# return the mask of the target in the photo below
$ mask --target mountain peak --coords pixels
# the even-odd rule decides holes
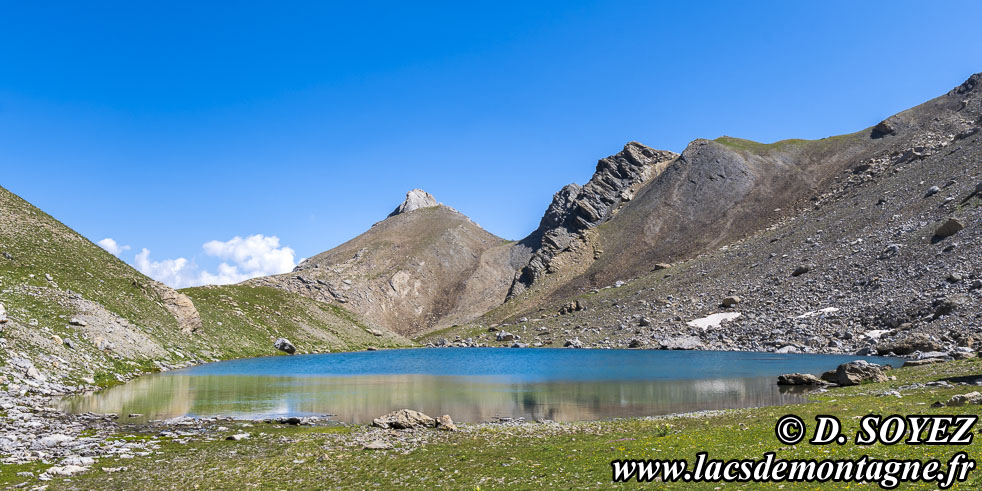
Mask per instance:
[[[409,212],[421,208],[434,207],[439,205],[433,195],[421,189],[416,188],[407,192],[405,200],[391,213],[387,216],[390,217]]]

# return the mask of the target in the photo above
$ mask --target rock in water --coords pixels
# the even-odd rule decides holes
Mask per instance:
[[[822,375],[822,379],[843,386],[847,386],[858,385],[865,382],[885,382],[888,380],[882,369],[879,365],[872,364],[864,360],[858,360],[840,365],[835,371],[826,372]]]
[[[406,198],[403,203],[398,206],[388,217],[410,212],[421,208],[434,207],[439,204],[431,194],[421,189],[413,189],[407,193]]]
[[[793,373],[791,374],[784,374],[779,376],[777,383],[778,385],[799,386],[804,386],[827,385],[827,383],[814,375],[810,374]]]
[[[401,409],[379,417],[373,420],[373,426],[386,429],[409,429],[421,427],[434,427],[436,424],[436,420],[429,416],[417,411],[408,409]]]
[[[436,428],[446,431],[457,431],[457,428],[453,421],[449,415],[443,415],[436,419]]]
[[[956,218],[950,218],[935,230],[935,236],[939,238],[947,238],[964,229],[964,224]]]
[[[295,346],[291,342],[284,338],[277,338],[274,343],[274,348],[289,354],[295,354],[296,350]]]

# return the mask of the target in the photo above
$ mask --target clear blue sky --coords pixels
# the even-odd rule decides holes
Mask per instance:
[[[945,92],[982,68],[982,2],[564,2],[413,2],[328,4],[324,2],[5,2],[0,13],[0,183],[95,241],[108,237],[133,248],[120,254],[128,262],[144,247],[155,261],[183,257],[203,270],[214,270],[222,256],[206,253],[201,244],[254,235],[276,236],[300,258],[316,254],[364,231],[394,208],[409,188],[422,187],[500,236],[517,240],[535,227],[553,193],[566,183],[587,181],[598,158],[617,152],[629,140],[680,152],[691,139],[727,134],[761,141],[819,137],[855,131]]]

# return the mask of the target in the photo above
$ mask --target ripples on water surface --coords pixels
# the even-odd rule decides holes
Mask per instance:
[[[176,417],[225,415],[248,419],[331,414],[341,421],[364,423],[393,409],[412,408],[431,415],[450,414],[456,421],[481,422],[500,416],[566,421],[645,416],[689,411],[798,403],[806,399],[800,394],[776,386],[776,375],[792,372],[819,373],[860,357],[848,355],[816,355],[696,351],[607,350],[473,348],[440,348],[270,357],[221,362],[147,376],[95,394],[66,398],[61,404],[68,411],[143,415],[140,420]],[[897,362],[886,358],[865,358],[878,363]]]

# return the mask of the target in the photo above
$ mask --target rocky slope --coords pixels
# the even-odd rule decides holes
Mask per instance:
[[[431,327],[443,327],[470,320],[503,302],[521,255],[504,240],[487,232],[456,210],[440,204],[427,192],[414,189],[408,193],[405,201],[386,219],[373,225],[371,229],[344,244],[305,260],[292,273],[250,280],[246,284],[270,286],[336,305],[342,305],[370,323],[379,331],[391,331],[402,334],[414,334]]]
[[[273,289],[238,286],[194,288],[179,292],[150,279],[7,190],[0,187],[0,312],[0,383],[17,391],[43,387],[48,391],[66,391],[78,386],[114,384],[135,374],[214,359],[275,354],[272,344],[274,337],[289,336],[302,351],[405,345],[409,341],[390,333],[374,333],[343,308]]]
[[[460,336],[476,343],[505,344],[486,329],[507,329],[530,345],[558,346],[575,337],[586,346],[689,347],[797,351],[905,353],[977,346],[982,272],[979,223],[982,175],[982,90],[978,73],[946,95],[891,117],[871,129],[815,141],[793,140],[764,144],[725,137],[715,141],[697,140],[644,184],[616,214],[583,236],[581,251],[569,250],[556,254],[528,288],[468,327],[434,333],[429,339]],[[734,320],[706,330],[686,322],[717,313],[741,314]],[[952,218],[965,227],[946,238],[935,236],[936,230]],[[549,210],[563,209],[564,196],[574,193],[560,193]],[[943,236],[960,228],[949,224]],[[567,219],[561,214],[552,223]]]

